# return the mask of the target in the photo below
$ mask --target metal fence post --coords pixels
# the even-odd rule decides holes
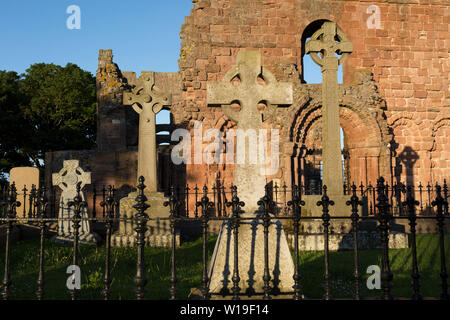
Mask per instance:
[[[233,295],[233,300],[240,300],[239,295],[240,289],[239,285],[240,279],[239,273],[238,242],[238,232],[240,221],[241,207],[245,206],[245,203],[240,200],[237,195],[237,186],[231,186],[233,194],[231,202],[227,202],[226,205],[232,208],[232,220],[234,248],[234,266],[232,279],[233,283],[232,291]]]
[[[325,268],[324,277],[324,299],[328,300],[332,299],[330,291],[331,291],[330,285],[329,266],[329,229],[330,223],[329,206],[334,206],[334,201],[329,199],[327,192],[327,187],[325,184],[323,187],[323,194],[320,201],[317,202],[317,206],[322,206],[322,212],[323,212],[322,216],[324,231],[324,264]]]
[[[3,285],[3,290],[2,295],[4,300],[8,300],[10,293],[11,280],[10,273],[10,256],[11,234],[13,226],[13,221],[10,220],[15,218],[17,213],[16,210],[17,207],[20,207],[21,203],[17,199],[17,194],[14,182],[10,187],[7,202],[8,209],[7,214],[7,219],[6,226],[7,224],[6,234],[5,257],[5,261]]]
[[[105,271],[103,282],[104,284],[104,291],[103,289],[104,300],[109,300],[111,293],[110,261],[111,243],[112,227],[114,216],[116,206],[118,206],[118,202],[115,198],[115,190],[109,185],[107,196],[101,201],[100,205],[106,213],[106,221],[105,225],[106,229],[105,250],[106,250]]]
[[[137,187],[139,191],[139,193],[135,200],[136,200],[136,204],[132,206],[137,210],[137,212],[134,217],[136,221],[136,226],[135,230],[137,234],[136,236],[137,254],[137,265],[136,276],[134,277],[135,291],[136,296],[137,300],[143,300],[145,293],[145,287],[147,283],[147,279],[145,275],[145,262],[144,258],[145,236],[146,231],[148,230],[147,225],[148,215],[144,212],[151,206],[146,203],[147,198],[144,194],[144,189],[147,187],[143,184],[145,180],[143,176],[139,176],[139,183]]]
[[[46,195],[46,190],[44,185],[40,190],[38,194],[37,198],[35,202],[35,206],[37,209],[38,218],[40,219],[39,223],[40,231],[40,244],[39,267],[39,273],[37,283],[38,290],[37,288],[36,295],[38,300],[43,300],[44,294],[44,287],[45,283],[44,276],[44,244],[46,228],[46,223],[44,219],[48,216],[46,215],[48,204],[48,199]]]
[[[391,206],[388,201],[389,200],[386,194],[386,188],[384,184],[385,181],[383,177],[380,177],[377,181],[377,190],[378,194],[376,206],[378,210],[378,215],[379,225],[378,227],[380,231],[382,251],[381,264],[382,262],[381,275],[381,288],[382,290],[381,299],[388,300],[394,299],[391,293],[391,289],[392,285],[393,275],[390,269],[389,256],[389,224],[391,217],[390,210]]]
[[[294,291],[293,300],[300,300],[303,298],[302,296],[301,275],[299,265],[299,243],[298,239],[299,235],[299,228],[301,216],[301,206],[305,206],[305,202],[300,198],[301,193],[297,191],[297,186],[294,185],[294,196],[292,200],[287,202],[288,206],[292,207],[293,216],[294,238],[294,273],[293,277],[294,281],[294,285],[293,287]]]
[[[412,271],[411,275],[412,279],[413,293],[412,300],[421,300],[420,287],[419,280],[420,276],[418,268],[417,258],[416,241],[416,208],[414,208],[420,204],[414,197],[414,193],[412,187],[408,185],[407,190],[407,199],[403,202],[403,206],[407,207],[408,217],[410,227],[410,231],[412,240],[411,246],[412,254]]]
[[[444,232],[445,220],[444,209],[448,204],[447,200],[442,197],[441,192],[441,187],[436,183],[436,199],[430,204],[434,207],[436,207],[436,217],[439,233],[440,247],[441,269],[440,275],[441,279],[441,299],[445,300],[449,300],[448,289],[448,284],[447,282],[448,276],[445,259],[445,251]]]
[[[76,187],[77,194],[72,201],[68,201],[68,207],[74,207],[74,213],[72,221],[73,221],[74,235],[73,258],[73,265],[78,266],[78,262],[79,240],[79,231],[81,220],[81,212],[82,208],[87,208],[87,204],[85,200],[84,202],[81,197],[81,182],[79,182]],[[72,300],[76,300],[78,296],[78,288],[74,288],[70,290],[70,293]]]
[[[202,239],[203,237],[202,246],[202,263],[203,267],[202,276],[202,295],[203,299],[208,300],[210,295],[209,292],[207,268],[207,236],[209,216],[209,209],[213,208],[214,203],[209,201],[208,195],[208,189],[205,184],[203,188],[203,196],[200,201],[196,203],[196,207],[201,207],[202,211],[201,219],[202,227]]]
[[[176,229],[175,231],[176,224],[176,220],[178,217],[178,207],[182,203],[176,199],[174,195],[174,190],[172,185],[170,189],[170,194],[169,201],[164,202],[164,206],[169,206],[170,210],[170,228],[172,237],[171,260],[171,274],[170,283],[171,285],[169,290],[170,296],[170,300],[175,300],[177,291],[176,286],[177,281],[176,274],[176,258],[175,254],[176,246]]]
[[[357,187],[353,182],[352,189],[352,195],[350,200],[346,202],[346,205],[350,206],[351,204],[352,210],[351,218],[352,222],[353,243],[354,249],[354,290],[355,288],[354,299],[356,300],[360,300],[360,287],[359,280],[360,282],[359,266],[359,262],[358,239],[358,221],[359,223],[358,206],[363,206],[363,201],[359,200],[357,193]]]

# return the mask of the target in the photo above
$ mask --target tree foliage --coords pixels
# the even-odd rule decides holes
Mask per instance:
[[[24,101],[20,91],[20,76],[15,72],[0,71],[0,179],[2,174],[8,172],[11,167],[16,166],[23,166],[30,165],[30,159],[22,152],[29,127],[29,123],[25,120],[21,111],[21,106]]]
[[[39,63],[30,66],[25,73],[19,76],[14,72],[0,71],[0,172],[8,172],[11,167],[32,164],[38,168],[42,167],[45,151],[91,149],[95,144],[96,118],[96,101],[95,78],[88,72],[84,71],[74,64],[68,64],[64,67],[52,64]]]

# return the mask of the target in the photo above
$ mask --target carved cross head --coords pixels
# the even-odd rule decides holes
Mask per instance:
[[[293,91],[291,83],[278,82],[271,72],[261,66],[261,55],[259,51],[253,51],[241,50],[237,56],[237,65],[226,73],[221,82],[213,83],[207,83],[207,101],[208,105],[213,106],[221,105],[223,111],[228,118],[240,125],[244,122],[256,124],[261,121],[261,113],[258,109],[258,104],[263,103],[270,109],[275,105],[289,105],[293,103]],[[241,108],[239,112],[235,110],[230,106],[234,103],[238,103]]]
[[[140,115],[144,109],[146,112],[150,111],[155,114],[162,110],[166,106],[170,106],[172,103],[172,96],[162,91],[155,86],[155,73],[151,71],[142,71],[139,80],[140,85],[136,86],[130,91],[124,92],[123,97],[123,105],[132,105],[133,109]]]
[[[87,184],[91,183],[91,172],[86,172],[81,168],[79,166],[79,160],[65,160],[63,163],[63,168],[57,173],[52,173],[52,182],[54,186],[59,186],[63,191],[70,190],[76,190],[77,183],[81,183],[81,189]]]
[[[353,50],[353,46],[352,42],[348,40],[343,32],[334,22],[327,21],[323,23],[321,28],[314,33],[309,41],[305,45],[306,53],[310,55],[314,62],[323,67],[326,67],[326,61],[332,58],[333,60],[338,59],[338,63],[338,65],[342,64],[346,58]],[[339,59],[335,55],[336,53],[342,56]]]

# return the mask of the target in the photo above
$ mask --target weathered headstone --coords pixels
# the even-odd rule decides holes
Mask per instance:
[[[208,105],[220,105],[226,116],[237,124],[237,129],[242,131],[253,130],[258,134],[263,122],[261,113],[258,109],[258,103],[265,102],[268,106],[279,105],[289,105],[293,103],[293,93],[292,84],[288,83],[278,83],[275,78],[268,70],[261,66],[261,56],[259,51],[247,51],[243,50],[238,53],[237,60],[237,66],[229,71],[224,77],[222,81],[217,83],[207,83],[207,101]],[[237,150],[237,152],[245,152],[245,164],[236,163],[235,176],[236,186],[238,187],[240,199],[246,203],[245,212],[254,213],[257,209],[257,203],[264,195],[264,187],[266,184],[266,176],[263,174],[265,165],[260,161],[255,164],[249,163],[250,155],[250,143],[246,143],[245,150]],[[232,109],[231,104],[235,101],[239,101],[241,108],[240,112]],[[233,85],[232,80],[237,77],[241,82],[237,85]],[[264,85],[258,83],[258,77],[265,82]]]
[[[238,129],[259,131],[262,127],[262,116],[257,107],[259,102],[264,101],[269,105],[282,104],[293,104],[292,84],[277,82],[275,78],[268,70],[261,66],[260,51],[240,51],[237,58],[237,66],[228,72],[220,83],[207,83],[208,105],[221,105],[224,112],[229,118],[237,123]],[[263,279],[264,271],[264,238],[262,221],[257,219],[243,221],[239,227],[238,249],[240,278],[239,285],[243,293],[249,288],[261,293],[264,285]],[[271,286],[283,291],[292,291],[294,267],[281,222],[272,218],[269,230],[269,265],[271,277]],[[218,293],[224,288],[231,288],[231,275],[234,269],[234,242],[230,223],[224,222],[221,228],[210,265],[209,280],[209,292]],[[259,210],[257,203],[265,192],[266,178],[264,174],[264,164],[250,164],[248,155],[249,150],[247,145],[246,150],[237,150],[246,153],[245,163],[236,165],[235,182],[237,186],[239,196],[246,204],[242,209],[246,212],[244,216],[254,216]],[[229,105],[236,100],[240,102],[241,111],[233,111]],[[239,77],[241,83],[235,87],[231,82],[235,77]],[[258,76],[263,79],[265,85],[258,83]]]
[[[80,184],[81,190],[82,190],[85,185],[91,183],[91,173],[87,172],[80,168],[78,160],[65,160],[63,163],[63,168],[57,173],[52,173],[52,184],[61,188],[62,190],[59,203],[59,212],[58,217],[66,220],[58,221],[58,228],[56,240],[65,241],[73,241],[74,236],[73,222],[69,219],[72,219],[74,214],[73,208],[69,207],[69,202],[73,200],[77,194],[77,184]],[[83,207],[80,214],[82,219],[79,230],[79,241],[87,243],[95,243],[99,240],[99,236],[91,231],[90,221],[84,219],[88,218],[87,208]],[[84,193],[81,191],[81,195],[82,201],[85,201]]]
[[[156,115],[163,107],[171,105],[171,96],[161,91],[155,84],[155,77],[154,72],[143,71],[139,79],[139,85],[132,89],[132,91],[124,92],[123,101],[123,105],[132,105],[133,109],[139,114],[138,166],[137,177],[144,176],[146,188],[144,191],[150,205],[149,214],[150,218],[167,217],[170,215],[169,209],[163,205],[167,200],[162,193],[158,192],[157,169],[156,128]],[[134,192],[120,200],[119,210],[122,218],[128,218],[120,223],[118,233],[114,234],[112,238],[112,244],[116,246],[133,246],[135,241],[135,236],[134,225],[131,221],[137,211],[133,208],[137,194],[138,193]],[[169,246],[171,237],[169,227],[167,222],[157,221],[153,220],[148,222],[148,230],[146,236],[146,243],[150,246]],[[179,244],[179,236],[177,240]]]
[[[21,202],[21,207],[17,209],[17,215],[20,217],[28,217],[32,215],[33,205],[30,206],[30,193],[34,184],[36,189],[40,188],[39,187],[39,169],[32,167],[15,167],[10,170],[10,183],[15,183],[17,190],[17,200]]]

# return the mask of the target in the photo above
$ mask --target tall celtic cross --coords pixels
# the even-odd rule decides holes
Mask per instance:
[[[310,55],[314,62],[321,66],[323,78],[322,83],[322,151],[323,173],[323,184],[328,187],[328,194],[337,195],[343,195],[343,179],[340,140],[340,131],[339,112],[338,89],[337,75],[338,67],[353,50],[353,46],[352,42],[348,40],[340,29],[332,22],[324,22],[321,28],[313,34],[311,38],[306,44],[306,53]],[[340,59],[336,55],[336,53],[341,55]]]
[[[258,107],[258,103],[265,103],[269,109],[276,105],[289,105],[293,103],[293,93],[292,84],[278,82],[273,75],[265,68],[261,66],[261,55],[259,51],[251,51],[241,50],[237,56],[237,66],[228,71],[220,83],[207,83],[207,102],[209,106],[221,105],[222,110],[228,118],[236,123],[239,136],[239,131],[255,130],[257,136],[262,128],[263,119]],[[245,163],[236,163],[235,182],[238,188],[240,199],[246,203],[245,212],[255,212],[258,208],[257,203],[264,194],[264,186],[266,185],[265,164],[260,161],[255,164],[249,162],[251,149],[250,143],[245,143],[245,150],[236,150],[236,152],[245,152]],[[240,105],[240,111],[234,110],[231,105],[237,101]],[[237,78],[239,82],[233,82]]]
[[[154,72],[143,71],[139,79],[141,85],[133,88],[131,92],[124,92],[123,101],[123,105],[132,105],[133,109],[139,114],[139,127],[138,150],[138,178],[144,176],[148,191],[153,192],[157,192],[157,161],[156,138],[156,114],[161,111],[164,107],[171,105],[172,101],[171,95],[163,92],[155,86],[155,77]]]

